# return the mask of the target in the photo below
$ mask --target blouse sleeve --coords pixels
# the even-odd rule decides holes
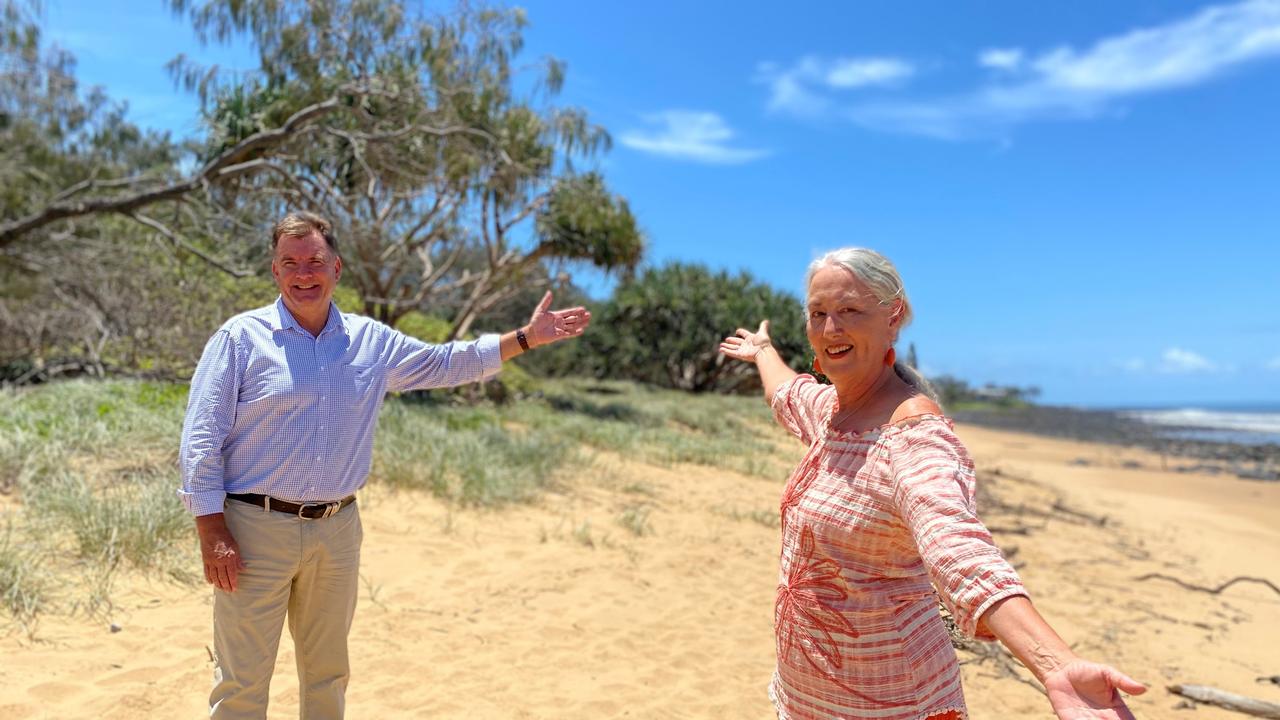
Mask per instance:
[[[995,602],[1008,597],[1027,594],[1019,576],[995,545],[989,532],[976,515],[974,465],[963,445],[950,428],[938,423],[927,422],[904,430],[890,449],[894,493],[893,504],[900,518],[908,528],[933,584],[960,629],[966,636],[986,640],[996,639],[980,620]]]
[[[828,415],[835,396],[833,386],[820,384],[810,375],[802,374],[780,385],[770,402],[777,422],[805,443],[811,445],[823,431],[823,424]]]

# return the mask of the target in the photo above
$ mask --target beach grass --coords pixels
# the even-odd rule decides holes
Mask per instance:
[[[27,632],[32,632],[39,616],[48,609],[52,601],[52,579],[45,558],[41,557],[39,551],[16,534],[12,522],[6,522],[0,533],[0,607],[11,621]]]
[[[110,608],[110,593],[115,573],[123,567],[186,581],[192,578],[195,544],[190,520],[173,493],[179,482],[176,460],[175,428],[180,428],[187,388],[171,384],[130,381],[72,381],[23,390],[0,391],[0,492],[6,496],[3,539],[0,543],[0,598],[11,620],[29,630],[40,615],[51,611],[96,613]]]
[[[654,529],[650,521],[651,506],[642,504],[626,506],[617,517],[617,523],[639,538],[653,534]]]
[[[24,389],[0,391],[0,550],[0,615],[28,629],[47,612],[110,614],[113,580],[122,569],[191,584],[199,581],[199,557],[192,521],[174,493],[180,482],[177,452],[187,393],[186,385],[132,380],[75,380]],[[465,405],[446,393],[388,397],[380,416],[369,483],[398,491],[428,492],[453,507],[494,508],[531,501],[570,478],[597,483],[637,498],[616,516],[616,524],[637,539],[653,533],[649,506],[642,501],[653,488],[635,479],[616,487],[608,471],[608,455],[666,468],[685,463],[720,467],[735,473],[779,479],[787,468],[775,459],[779,436],[760,397],[694,395],[624,382],[545,380],[527,398],[506,404]],[[577,542],[594,547],[609,540],[585,521],[571,533]]]

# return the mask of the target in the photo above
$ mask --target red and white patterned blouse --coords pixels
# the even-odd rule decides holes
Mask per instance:
[[[995,639],[978,620],[998,600],[1027,592],[975,513],[973,464],[947,417],[923,415],[862,433],[840,432],[829,427],[837,405],[835,387],[818,384],[807,374],[780,386],[771,403],[778,422],[811,447],[789,480],[782,497],[780,577],[775,606],[777,669],[769,690],[781,720],[856,718],[899,720],[967,717],[957,660],[935,599],[939,595],[963,632],[988,640]]]

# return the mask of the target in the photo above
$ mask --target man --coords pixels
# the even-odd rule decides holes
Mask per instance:
[[[583,307],[550,312],[551,292],[545,295],[526,326],[501,336],[488,334],[474,341],[428,345],[366,317],[342,313],[330,302],[343,268],[329,222],[317,216],[300,213],[287,216],[274,227],[272,273],[281,295],[274,304],[232,317],[210,339],[193,377],[181,445],[183,485],[178,493],[196,520],[206,580],[214,586],[215,683],[209,702],[213,718],[263,718],[283,623],[287,615],[296,650],[302,718],[340,718],[344,711],[344,694],[349,676],[347,638],[356,603],[361,526],[354,494],[364,484],[370,465],[375,423],[385,392],[460,385],[495,375],[504,361],[531,348],[582,334],[591,317]]]

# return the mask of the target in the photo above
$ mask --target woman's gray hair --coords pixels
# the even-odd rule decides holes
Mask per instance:
[[[890,305],[896,300],[901,301],[900,321],[894,331],[893,342],[897,341],[898,332],[907,326],[913,318],[913,311],[900,275],[891,261],[881,254],[868,248],[847,247],[828,252],[811,263],[806,274],[806,293],[816,272],[823,267],[836,266],[847,270],[869,287],[881,305]],[[900,378],[937,402],[937,393],[927,379],[914,368],[899,359],[893,367]]]

